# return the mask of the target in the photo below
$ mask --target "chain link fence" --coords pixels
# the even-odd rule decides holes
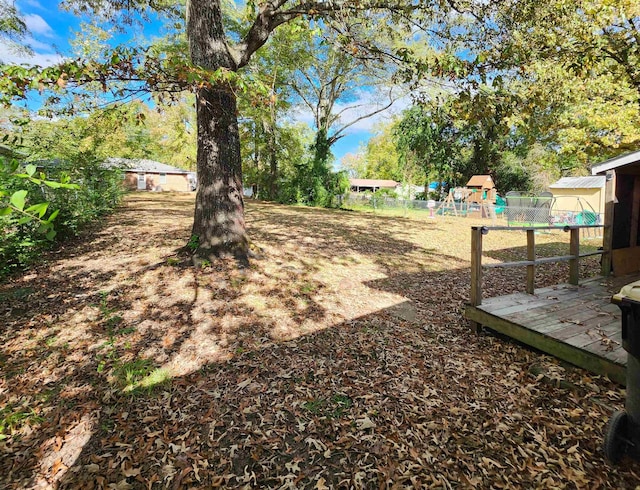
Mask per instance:
[[[473,203],[461,201],[434,201],[397,199],[391,197],[352,193],[342,197],[341,204],[345,208],[390,214],[401,216],[423,217],[432,219],[442,216],[466,217],[490,220],[492,224],[519,227],[582,225],[598,225],[603,223],[604,216],[590,209],[585,209],[580,206],[573,210],[566,210],[556,209],[553,199],[541,199],[534,201],[530,198],[510,199],[502,205]],[[584,229],[583,233],[602,234],[601,229]]]

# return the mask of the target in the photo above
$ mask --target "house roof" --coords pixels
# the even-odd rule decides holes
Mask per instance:
[[[105,166],[109,168],[118,168],[127,171],[135,172],[156,173],[183,174],[191,173],[189,171],[175,167],[156,161],[145,159],[110,158],[105,161]]]
[[[640,162],[640,151],[636,151],[631,153],[630,153],[613,158],[592,167],[591,171],[592,175],[596,175],[614,169],[631,164]]]
[[[389,188],[393,188],[397,187],[398,183],[392,180],[363,179],[349,179],[351,187],[368,187]]]
[[[492,178],[488,175],[473,175],[466,185],[468,187],[495,187]]]
[[[564,177],[549,186],[550,189],[579,189],[592,188],[602,188],[605,186],[606,178],[605,176],[585,176],[581,177]]]

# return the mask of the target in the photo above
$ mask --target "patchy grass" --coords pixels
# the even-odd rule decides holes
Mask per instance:
[[[37,424],[43,421],[45,419],[35,413],[34,409],[27,407],[14,407],[9,404],[0,409],[0,441],[10,438],[17,431],[29,423],[33,424]]]
[[[612,411],[624,405],[624,390],[609,381],[495,337],[471,334],[460,314],[468,297],[470,236],[471,219],[454,218],[418,219],[247,202],[248,231],[261,256],[243,271],[225,260],[194,269],[175,257],[178,250],[190,241],[193,195],[142,193],[128,195],[123,207],[92,234],[48,256],[44,264],[0,287],[0,418],[4,440],[0,441],[0,488],[470,488],[634,488],[640,473],[637,462],[609,468],[601,454],[603,431]],[[484,237],[486,262],[524,259],[526,236],[522,232],[493,231]],[[524,290],[525,270],[491,270],[484,281],[486,296]],[[536,234],[539,255],[564,255],[568,249],[568,234],[560,232]],[[568,276],[567,263],[537,268],[538,286],[564,282]],[[582,261],[582,278],[598,271],[598,257]],[[599,246],[598,240],[584,239],[584,248]]]

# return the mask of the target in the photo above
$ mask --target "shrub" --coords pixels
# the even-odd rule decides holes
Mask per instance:
[[[0,204],[0,277],[27,266],[35,260],[56,241],[61,241],[77,235],[83,227],[113,210],[119,203],[122,195],[121,176],[118,171],[103,168],[97,160],[90,155],[80,154],[67,161],[41,162],[27,166],[28,173],[21,173],[15,162],[0,158],[0,195],[4,196]],[[31,218],[15,206],[11,206],[8,197],[16,195],[24,196],[23,210],[33,209]],[[43,172],[34,173],[36,167],[47,172],[46,181]],[[66,184],[67,181],[78,185]]]
[[[120,203],[123,192],[121,171],[103,167],[101,162],[90,154],[80,154],[64,162],[56,164],[50,171],[50,175],[55,178],[64,178],[68,176],[71,181],[79,184],[79,189],[68,192],[62,192],[58,189],[44,189],[43,197],[56,208],[60,209],[60,213],[56,221],[56,228],[59,240],[75,236],[88,224],[111,212]]]

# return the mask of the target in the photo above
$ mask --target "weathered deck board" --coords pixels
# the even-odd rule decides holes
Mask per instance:
[[[621,316],[619,308],[611,303],[611,297],[624,285],[640,279],[640,275],[612,278],[596,278],[585,281],[578,287],[565,284],[537,289],[534,294],[516,293],[494,298],[483,299],[483,305],[466,307],[465,318],[559,358],[598,374],[608,376],[615,381],[625,385],[626,377],[626,353],[622,347],[621,332]]]

